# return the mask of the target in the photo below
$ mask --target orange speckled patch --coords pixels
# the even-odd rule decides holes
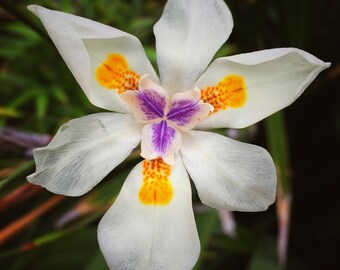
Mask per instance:
[[[228,107],[233,108],[238,108],[244,105],[246,101],[246,88],[244,80],[242,76],[238,75],[230,75],[227,76],[215,86],[209,86],[206,88],[201,90],[201,99],[205,102],[211,104],[214,108],[213,114],[214,113],[220,110],[224,110],[228,108]]]
[[[117,90],[119,94],[120,94],[127,90],[138,90],[138,83],[140,79],[140,75],[133,71],[129,69],[128,63],[123,55],[117,54],[110,54],[104,62],[97,68],[96,73],[96,77],[100,85],[109,89],[113,89]]]
[[[149,161],[144,160],[143,165],[143,184],[139,191],[139,199],[143,204],[150,205],[167,205],[171,201],[173,194],[173,189],[171,184],[169,178],[171,171],[170,166],[165,163],[161,158]]]

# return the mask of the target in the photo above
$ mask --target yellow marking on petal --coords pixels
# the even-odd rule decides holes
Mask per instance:
[[[215,86],[209,86],[206,88],[201,90],[201,99],[205,102],[211,104],[214,108],[213,114],[214,113],[220,110],[224,110],[228,108],[228,107],[233,108],[240,108],[245,104],[247,96],[246,92],[246,88],[244,80],[242,76],[233,74],[226,77]]]
[[[140,79],[140,75],[133,71],[129,69],[129,65],[124,56],[120,54],[109,54],[106,60],[97,68],[96,73],[96,78],[101,86],[111,89],[117,90],[119,94],[120,94],[127,90],[138,90],[138,83]]]
[[[144,160],[143,165],[143,184],[139,191],[139,199],[143,204],[150,205],[167,205],[171,201],[173,194],[173,189],[169,178],[171,171],[170,166],[163,161],[161,157],[150,161]]]

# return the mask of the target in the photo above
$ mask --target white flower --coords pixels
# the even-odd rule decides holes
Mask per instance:
[[[275,201],[276,175],[272,159],[265,149],[256,146],[238,142],[217,134],[192,129],[221,128],[241,128],[249,126],[292,103],[328,64],[303,51],[293,48],[272,49],[217,59],[207,68],[215,53],[230,35],[233,25],[232,17],[228,8],[222,0],[168,0],[161,18],[154,27],[156,39],[159,78],[150,64],[138,39],[132,35],[90,20],[37,6],[28,6],[30,10],[40,18],[60,53],[79,84],[91,102],[98,107],[117,112],[94,114],[73,120],[63,125],[49,145],[34,151],[37,170],[27,179],[32,183],[42,185],[52,192],[72,196],[79,196],[89,191],[130,154],[141,141],[142,155],[145,159],[132,170],[124,184],[116,201],[100,222],[98,232],[100,247],[110,268],[115,269],[191,269],[195,264],[199,255],[200,246],[193,214],[188,172],[196,186],[201,201],[211,207],[242,211],[263,211]]]

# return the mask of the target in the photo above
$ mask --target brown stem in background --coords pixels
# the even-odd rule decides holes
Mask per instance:
[[[50,199],[40,206],[25,215],[12,223],[0,231],[0,245],[4,244],[7,241],[12,237],[14,236],[26,227],[32,222],[60,203],[65,197],[60,195],[55,195],[50,198]]]
[[[28,183],[26,183],[5,196],[1,199],[0,200],[0,212],[1,212],[11,207],[16,204],[19,204],[33,197],[44,189],[40,186],[35,185]]]
[[[288,243],[291,212],[291,207],[292,197],[290,193],[284,193],[279,185],[278,187],[276,203],[276,209],[278,221],[278,240],[277,244],[280,268],[285,270],[287,258]]]

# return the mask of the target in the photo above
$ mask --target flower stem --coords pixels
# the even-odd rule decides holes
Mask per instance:
[[[276,168],[278,181],[276,207],[278,220],[278,252],[280,268],[284,269],[286,264],[288,241],[292,195],[291,194],[290,171],[289,145],[283,111],[280,111],[265,120],[266,133],[269,150],[273,158]]]

